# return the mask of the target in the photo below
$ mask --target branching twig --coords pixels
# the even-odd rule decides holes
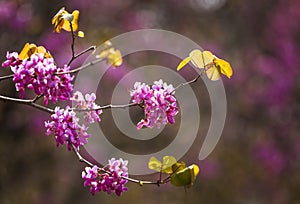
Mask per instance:
[[[9,97],[1,95],[0,96],[0,100],[3,100],[4,102],[8,101],[9,102],[14,102],[16,103],[28,105],[33,107],[44,111],[52,114],[53,112],[54,114],[54,110],[38,104],[36,103],[35,103],[38,97],[35,97],[35,98],[31,100],[27,99],[21,99]]]

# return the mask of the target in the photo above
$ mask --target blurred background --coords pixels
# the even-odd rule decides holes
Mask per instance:
[[[223,134],[213,153],[203,161],[199,161],[197,156],[210,120],[210,103],[207,92],[201,81],[192,85],[200,102],[201,124],[198,136],[192,148],[183,158],[188,164],[196,163],[202,168],[194,186],[185,192],[184,188],[177,188],[170,185],[141,187],[131,183],[127,185],[130,190],[119,197],[102,193],[91,196],[88,189],[83,187],[81,175],[84,165],[78,162],[77,158],[64,147],[56,148],[54,138],[44,136],[44,120],[48,120],[49,115],[40,111],[17,104],[0,102],[0,203],[6,204],[15,203],[153,203],[238,203],[249,204],[272,203],[300,203],[300,156],[300,127],[299,123],[300,113],[299,45],[300,41],[300,0],[255,0],[251,1],[229,0],[170,0],[158,1],[136,0],[93,0],[53,1],[0,0],[0,60],[4,62],[7,51],[20,51],[26,42],[32,42],[46,47],[52,54],[58,65],[62,65],[70,60],[70,33],[62,32],[58,34],[52,32],[51,19],[63,5],[70,12],[76,9],[80,10],[79,29],[84,31],[86,36],[76,42],[76,52],[92,45],[99,45],[106,40],[125,32],[143,28],[155,28],[173,31],[190,38],[204,48],[229,61],[235,71],[231,80],[224,79],[228,105],[227,118]],[[175,68],[180,60],[171,56],[169,61],[165,55],[147,53],[123,59],[135,67],[155,63]],[[0,87],[1,95],[18,96],[11,81],[1,81]],[[182,73],[187,80],[194,78],[187,68]],[[109,116],[103,115],[103,127],[109,128]],[[1,76],[11,73],[8,69],[0,69]],[[143,179],[158,179],[156,174]],[[84,60],[84,56],[73,64],[75,66]],[[104,96],[100,104],[107,104]],[[167,144],[163,139],[161,144]]]

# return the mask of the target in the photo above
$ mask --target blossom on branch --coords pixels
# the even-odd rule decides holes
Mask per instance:
[[[136,82],[134,85],[134,89],[130,92],[133,102],[138,104],[142,104],[144,108],[144,112],[145,118],[140,121],[137,125],[137,128],[140,129],[144,126],[152,128],[153,127],[159,128],[163,125],[168,124],[166,123],[174,124],[175,122],[174,118],[178,112],[177,104],[176,103],[176,99],[174,96],[175,91],[172,85],[168,85],[161,80],[154,82],[154,85],[150,86],[140,82]]]
[[[52,57],[49,52],[47,52],[45,48],[41,46],[36,47],[36,45],[27,43],[19,55],[15,52],[11,53],[7,53],[7,60],[1,64],[4,68],[10,66],[11,70],[14,74],[13,81],[15,84],[16,90],[20,92],[20,97],[24,98],[26,88],[32,89],[38,95],[44,95],[44,104],[47,105],[49,100],[55,103],[59,100],[66,100],[70,99],[73,88],[72,81],[74,77],[67,73],[69,71],[70,67],[66,65],[62,68],[57,67]],[[63,73],[65,74],[58,74]]]
[[[51,115],[52,122],[46,120],[45,125],[46,129],[46,135],[50,135],[52,132],[54,133],[57,146],[62,145],[67,145],[68,149],[70,150],[72,149],[72,145],[79,151],[79,147],[87,143],[88,142],[87,140],[91,135],[87,133],[87,129],[89,129],[84,125],[79,125],[79,118],[76,117],[76,113],[67,106],[66,109],[61,109],[60,107],[56,107],[55,109],[55,113]]]
[[[99,108],[101,107],[95,103],[96,97],[97,96],[93,93],[84,95],[86,96],[84,97],[82,93],[78,91],[76,91],[71,99],[71,100],[75,102],[75,108],[77,108],[84,111],[84,119],[86,123],[89,123],[100,122],[101,120],[99,116],[102,112],[103,111]]]
[[[96,192],[102,191],[107,192],[109,195],[112,191],[113,192],[120,196],[123,192],[129,190],[124,186],[128,181],[124,178],[128,177],[128,170],[127,166],[128,162],[129,161],[121,159],[117,160],[115,158],[111,158],[106,166],[102,168],[100,168],[96,166],[90,167],[86,167],[84,172],[83,170],[82,174],[82,178],[86,181],[84,181],[84,186],[90,186],[90,191],[93,196]]]

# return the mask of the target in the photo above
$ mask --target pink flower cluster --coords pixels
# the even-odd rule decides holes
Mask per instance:
[[[7,60],[1,64],[4,68],[9,66],[14,74],[13,82],[15,82],[16,90],[20,92],[20,97],[24,99],[25,89],[27,88],[32,89],[38,95],[44,95],[44,104],[47,105],[50,99],[54,104],[59,100],[67,100],[70,98],[73,87],[72,83],[73,77],[69,74],[57,74],[68,72],[70,68],[65,65],[64,68],[59,68],[56,66],[53,58],[45,58],[43,54],[39,53],[30,55],[30,58],[23,60],[19,60],[17,51],[12,53],[7,53]]]
[[[79,151],[79,147],[87,143],[87,140],[91,135],[87,133],[87,129],[89,129],[84,125],[79,125],[78,120],[79,122],[79,118],[76,117],[76,113],[67,106],[66,109],[61,109],[60,107],[56,107],[55,109],[55,113],[51,115],[52,122],[46,121],[45,123],[46,131],[46,135],[50,135],[53,131],[55,136],[57,146],[66,144],[68,148],[70,151],[72,148],[72,144]]]
[[[128,177],[128,170],[127,166],[128,162],[129,161],[121,159],[117,160],[115,158],[111,158],[113,159],[110,159],[108,164],[105,168],[100,168],[96,166],[90,167],[86,167],[84,172],[83,170],[82,174],[82,178],[86,181],[84,181],[84,186],[90,186],[90,191],[93,196],[96,192],[97,192],[101,191],[106,192],[109,194],[114,191],[119,197],[122,193],[122,192],[127,191],[127,187],[123,186],[128,182],[124,177]]]
[[[96,97],[97,96],[93,93],[91,94],[87,94],[86,93],[85,98],[82,93],[78,91],[76,91],[71,99],[71,100],[75,102],[75,108],[76,108],[80,110],[84,110],[84,119],[86,123],[89,123],[100,122],[101,120],[99,116],[102,112],[102,111],[99,106],[95,103]]]
[[[140,129],[144,126],[152,128],[152,127],[156,126],[156,128],[160,128],[162,124],[164,125],[168,123],[173,124],[175,123],[174,117],[178,112],[178,110],[176,102],[176,98],[173,96],[175,92],[173,86],[167,84],[161,80],[153,82],[155,83],[151,86],[144,84],[146,83],[137,82],[134,84],[134,88],[130,93],[132,97],[132,101],[137,104],[141,103],[144,107],[144,112],[145,118],[140,121],[137,125],[137,128]]]

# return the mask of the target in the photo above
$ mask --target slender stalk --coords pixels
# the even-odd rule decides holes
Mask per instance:
[[[200,77],[202,77],[202,76],[204,72],[205,71],[200,71],[202,72],[198,75],[196,75],[198,76],[193,79],[187,82],[183,83],[182,83],[175,87],[173,92],[183,86],[184,86],[197,82]]]
[[[71,46],[72,56],[68,64],[67,63],[68,66],[72,63],[75,58],[75,48],[74,50],[75,42],[75,37],[73,28],[72,23],[70,20],[69,24],[70,22],[71,33],[72,37],[72,41]]]
[[[27,99],[22,99],[14,98],[6,96],[0,95],[0,100],[4,101],[5,102],[14,102],[16,103],[28,105],[43,111],[50,113],[54,113],[54,110],[43,106],[36,103],[35,103],[37,99],[37,97],[35,97],[35,98],[31,100]]]
[[[14,74],[10,74],[12,75],[1,76],[0,79],[0,81],[13,78],[14,76]]]
[[[76,55],[74,56],[74,60],[75,59],[86,53],[90,51],[94,51],[96,48],[96,46],[91,46],[86,49],[82,51]]]
[[[97,59],[93,61],[79,67],[75,69],[71,70],[67,72],[64,72],[56,73],[56,75],[68,74],[72,74],[80,71],[89,67],[98,63],[99,63],[105,59],[102,58],[98,58],[100,59]]]

